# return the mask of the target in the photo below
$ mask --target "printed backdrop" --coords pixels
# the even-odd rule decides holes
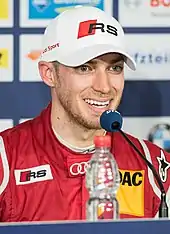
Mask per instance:
[[[35,116],[46,106],[50,99],[50,93],[48,88],[41,82],[37,67],[37,61],[41,47],[41,36],[50,19],[54,17],[67,8],[77,5],[93,5],[105,10],[109,14],[115,16],[120,22],[124,28],[126,35],[126,39],[129,52],[134,58],[137,64],[137,71],[133,72],[126,68],[125,75],[126,83],[123,98],[119,110],[124,118],[123,128],[128,132],[137,136],[153,141],[167,150],[170,150],[170,56],[170,0],[74,0],[8,0],[0,0],[0,130],[3,130]]]

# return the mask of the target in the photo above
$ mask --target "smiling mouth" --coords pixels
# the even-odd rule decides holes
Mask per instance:
[[[108,106],[110,104],[111,100],[103,101],[98,101],[90,99],[84,99],[84,101],[88,104],[97,108],[104,108]]]

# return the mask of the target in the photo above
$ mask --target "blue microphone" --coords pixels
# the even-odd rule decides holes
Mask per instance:
[[[118,131],[122,128],[122,124],[123,122],[121,114],[117,111],[112,110],[108,110],[104,112],[103,112],[100,118],[100,123],[101,127],[107,131],[108,132],[114,132]]]
[[[160,188],[161,192],[161,202],[159,208],[159,217],[162,218],[168,217],[168,208],[166,200],[166,193],[162,182],[155,168],[146,158],[143,154],[138,148],[131,140],[126,133],[121,130],[122,124],[123,122],[122,117],[119,112],[112,110],[108,110],[104,112],[103,112],[100,118],[100,126],[108,132],[113,132],[113,133],[118,131],[124,138],[129,144],[138,154],[145,162],[151,170]]]

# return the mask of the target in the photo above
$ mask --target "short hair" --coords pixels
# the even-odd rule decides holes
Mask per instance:
[[[57,61],[53,61],[52,63],[56,71],[58,71],[58,68],[60,63]]]

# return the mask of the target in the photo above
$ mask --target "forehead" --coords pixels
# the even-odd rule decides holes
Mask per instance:
[[[108,54],[104,54],[97,57],[87,62],[90,62],[88,63],[93,62],[91,63],[95,62],[102,61],[100,60],[111,63],[119,61],[124,61],[124,59],[123,55],[122,55],[118,53],[106,53]]]

